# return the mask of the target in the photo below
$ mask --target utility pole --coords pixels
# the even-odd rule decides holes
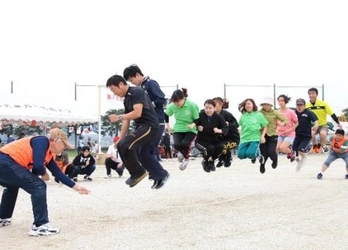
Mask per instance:
[[[77,101],[77,87],[97,87],[98,89],[98,152],[101,152],[101,114],[101,88],[105,86],[103,85],[89,85],[77,84],[75,81],[75,101]],[[75,136],[76,138],[76,133]]]

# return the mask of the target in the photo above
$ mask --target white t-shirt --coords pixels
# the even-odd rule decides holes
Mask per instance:
[[[118,158],[118,152],[113,143],[112,145],[110,145],[107,151],[107,154],[112,155],[112,158],[115,158],[116,156],[117,160],[116,161],[114,160],[116,162],[122,162],[120,158],[119,156]]]

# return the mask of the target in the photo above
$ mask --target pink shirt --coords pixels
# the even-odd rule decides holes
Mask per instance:
[[[279,109],[278,112],[287,118],[287,124],[284,126],[279,126],[277,127],[278,135],[281,136],[295,137],[295,131],[292,131],[289,135],[286,131],[290,130],[298,120],[297,116],[295,112],[289,108],[285,109],[287,110],[283,110]]]

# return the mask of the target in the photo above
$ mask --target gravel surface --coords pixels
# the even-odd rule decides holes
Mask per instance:
[[[58,235],[43,237],[29,237],[28,232],[32,222],[32,214],[30,196],[21,190],[19,194],[11,226],[0,228],[1,249],[161,249],[311,249],[348,249],[348,180],[344,179],[345,165],[342,160],[338,160],[326,171],[322,180],[317,180],[316,176],[327,155],[310,155],[306,165],[300,172],[295,172],[295,163],[290,163],[284,156],[280,156],[278,169],[272,169],[269,161],[266,167],[266,174],[260,174],[257,164],[253,164],[248,160],[241,161],[235,158],[231,168],[218,168],[216,172],[207,173],[202,170],[200,158],[192,158],[186,171],[180,171],[176,160],[163,160],[163,166],[172,174],[167,184],[160,190],[151,190],[152,181],[145,179],[132,189],[124,183],[128,176],[128,172],[121,178],[104,179],[105,171],[103,166],[98,166],[92,182],[83,181],[81,175],[79,183],[87,187],[92,191],[90,195],[84,196],[52,181],[48,181],[48,194],[49,214],[52,225],[60,227],[61,231]]]

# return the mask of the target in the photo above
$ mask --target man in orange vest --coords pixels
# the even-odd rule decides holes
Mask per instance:
[[[55,128],[50,130],[47,136],[41,136],[27,137],[10,143],[0,149],[0,183],[4,188],[0,206],[0,226],[7,226],[11,224],[11,220],[18,194],[19,187],[31,195],[32,206],[34,217],[34,221],[28,235],[35,236],[50,235],[59,233],[60,229],[50,225],[48,215],[46,191],[46,183],[50,178],[47,169],[63,184],[77,191],[81,194],[88,194],[90,191],[84,187],[80,186],[71,180],[60,170],[55,161],[53,155],[61,153],[66,148],[74,148],[68,141],[67,135],[61,129]]]

